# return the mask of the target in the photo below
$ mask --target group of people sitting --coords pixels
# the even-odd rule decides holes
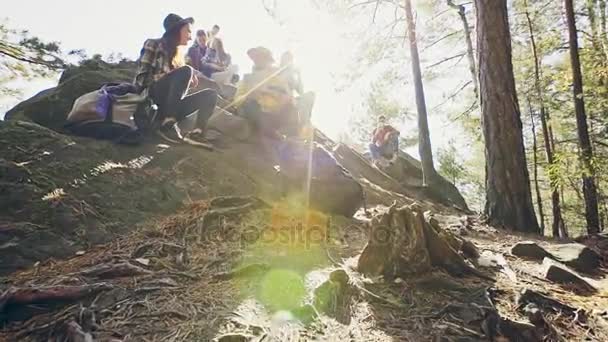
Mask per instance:
[[[206,143],[205,134],[206,123],[217,107],[248,120],[255,131],[266,137],[274,138],[297,137],[310,131],[310,117],[314,100],[314,93],[304,93],[300,75],[293,66],[293,55],[288,52],[282,55],[280,67],[276,65],[271,51],[263,47],[250,48],[247,53],[254,65],[250,73],[244,75],[242,81],[238,75],[238,67],[232,64],[230,54],[226,53],[223,42],[219,36],[220,27],[216,25],[208,33],[203,30],[197,31],[194,44],[189,49],[186,57],[179,52],[191,39],[194,20],[190,18],[183,18],[175,14],[168,14],[163,23],[165,31],[161,38],[145,40],[138,62],[138,69],[134,82],[140,92],[146,92],[158,107],[157,117],[160,135],[167,140],[174,142],[188,139],[197,142]],[[178,124],[196,114],[195,128],[184,134]]]

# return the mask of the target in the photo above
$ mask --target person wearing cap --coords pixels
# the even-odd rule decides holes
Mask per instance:
[[[397,160],[399,148],[398,145],[399,131],[389,124],[387,124],[385,116],[379,116],[377,128],[372,132],[372,140],[369,146],[372,161],[375,166],[378,166],[383,158],[389,158],[391,163]]]
[[[251,73],[245,75],[238,85],[235,97],[235,102],[239,115],[249,119],[254,129],[266,136],[279,139],[282,134],[292,136],[297,133],[297,111],[295,107],[294,99],[288,81],[281,73],[281,69],[273,65],[275,61],[270,50],[263,47],[250,48],[247,53],[254,64]]]
[[[180,52],[180,48],[187,45],[191,37],[191,26],[195,20],[191,18],[184,18],[172,13],[165,18],[163,23],[165,31],[162,37],[157,39],[149,39],[145,41],[138,60],[138,68],[134,82],[141,92],[147,91],[149,95],[158,106],[158,119],[161,125],[160,136],[172,142],[203,140],[204,128],[208,119],[214,111],[217,99],[217,94],[215,90],[207,89],[186,95],[190,86],[195,87],[199,84],[193,69],[185,64],[185,58]],[[196,128],[184,137],[181,133],[177,123],[189,118],[193,113],[197,113]]]

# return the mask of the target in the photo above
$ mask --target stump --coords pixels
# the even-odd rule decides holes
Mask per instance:
[[[393,205],[386,214],[376,217],[372,221],[369,240],[360,257],[358,264],[359,271],[368,276],[383,276],[387,281],[398,277],[405,278],[428,272],[434,267],[442,268],[453,276],[475,275],[485,279],[492,279],[470,266],[449,242],[450,233],[441,229],[436,222],[431,223],[424,215],[421,208],[416,204],[399,208]]]

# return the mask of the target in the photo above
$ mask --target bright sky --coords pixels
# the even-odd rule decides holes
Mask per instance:
[[[295,0],[283,13],[288,24],[283,27],[266,13],[261,0],[184,1],[151,0],[141,1],[117,1],[56,0],[29,2],[12,1],[8,8],[4,7],[1,15],[8,18],[10,27],[28,29],[31,33],[44,39],[60,41],[64,51],[83,49],[90,55],[97,53],[104,55],[118,52],[129,58],[136,59],[144,39],[160,37],[163,32],[162,22],[165,16],[171,12],[184,16],[192,16],[196,20],[194,28],[210,29],[214,24],[219,24],[226,48],[233,57],[233,62],[239,65],[242,72],[247,72],[252,66],[245,52],[251,47],[262,45],[272,49],[277,60],[285,49],[291,49],[295,54],[297,63],[302,70],[305,88],[317,92],[317,101],[315,123],[334,137],[343,129],[347,107],[340,98],[347,95],[336,94],[333,87],[332,72],[345,72],[339,69],[347,64],[343,58],[347,55],[348,43],[340,39],[338,27],[331,16],[311,8],[308,0]],[[24,94],[26,98],[43,88],[53,86],[54,80],[32,82],[26,86]],[[13,99],[0,108],[3,113],[19,100]]]
[[[144,39],[160,37],[163,32],[162,22],[165,16],[171,12],[184,16],[193,16],[196,21],[194,28],[210,29],[215,23],[221,26],[220,34],[227,50],[233,57],[233,62],[239,65],[241,72],[247,72],[252,66],[245,52],[248,48],[263,45],[273,50],[276,60],[284,50],[290,49],[296,55],[296,63],[301,68],[306,90],[314,91],[317,95],[313,118],[314,124],[334,139],[344,132],[348,132],[347,124],[361,98],[361,93],[365,86],[343,92],[336,92],[333,74],[345,74],[354,54],[355,42],[343,37],[350,27],[331,14],[320,12],[312,7],[309,0],[291,0],[281,2],[289,4],[281,8],[280,18],[285,22],[284,26],[269,16],[262,4],[262,0],[178,1],[157,0],[127,1],[54,0],[30,2],[11,1],[9,6],[3,6],[2,17],[8,18],[10,28],[28,29],[32,34],[49,41],[53,40],[61,42],[63,50],[83,49],[90,55],[97,53],[104,55],[121,52],[125,57],[136,59]],[[442,117],[430,115],[429,120],[434,150],[447,143],[450,137],[457,136],[458,132],[447,126]],[[54,86],[57,80],[32,81],[24,86],[24,98],[28,98],[40,90]],[[427,100],[430,109],[434,103],[442,102],[442,93],[452,89],[444,84],[436,90],[432,84],[427,84]],[[413,91],[410,85],[401,98],[408,103],[411,110],[415,110]],[[0,117],[20,99],[0,100]],[[416,149],[408,150],[417,157]],[[404,131],[410,127],[399,127]]]

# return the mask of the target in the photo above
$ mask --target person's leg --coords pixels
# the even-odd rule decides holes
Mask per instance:
[[[369,149],[372,159],[372,161],[378,160],[380,157],[380,147],[379,147],[374,143],[370,143],[369,145]]]
[[[204,129],[207,121],[214,111],[217,101],[217,91],[210,89],[205,89],[196,93],[188,95],[179,101],[176,108],[176,120],[180,121],[196,112],[197,118],[197,128]]]
[[[300,124],[302,125],[310,121],[315,100],[315,93],[311,92],[307,92],[299,97],[297,100],[297,104]]]
[[[155,82],[150,89],[150,95],[159,108],[158,117],[161,121],[168,117],[175,117],[175,113],[177,105],[187,92],[192,74],[192,68],[185,66],[174,70]]]

